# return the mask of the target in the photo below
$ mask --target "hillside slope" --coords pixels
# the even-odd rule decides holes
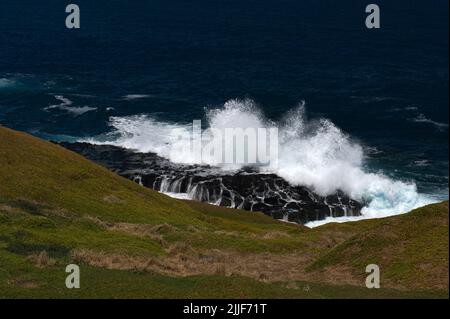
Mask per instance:
[[[307,270],[317,270],[326,271],[336,266],[346,266],[352,269],[353,273],[357,275],[369,264],[377,264],[382,271],[382,281],[391,286],[409,288],[432,287],[444,289],[448,289],[449,253],[449,239],[448,235],[449,227],[449,207],[447,202],[426,206],[412,211],[407,214],[376,220],[368,220],[344,225],[340,227],[351,227],[366,228],[332,249],[309,266]],[[325,232],[327,227],[322,227],[320,231]],[[327,226],[336,229],[336,225]]]
[[[410,214],[383,219],[337,225],[331,224],[311,230],[301,226],[276,221],[262,214],[228,209],[195,202],[175,200],[122,178],[70,151],[26,134],[0,127],[0,298],[27,297],[145,297],[204,298],[208,297],[275,298],[398,297],[448,297],[448,203],[426,207]],[[382,289],[370,290],[364,287],[365,263],[379,263],[382,269]],[[70,263],[80,264],[82,289],[70,290],[65,288],[65,266]],[[420,273],[420,280],[414,277]]]

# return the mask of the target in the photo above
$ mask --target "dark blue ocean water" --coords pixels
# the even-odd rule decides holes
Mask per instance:
[[[448,1],[386,1],[264,0],[130,1],[74,0],[81,7],[81,30],[65,29],[65,7],[69,2],[53,0],[39,1],[1,0],[0,5],[0,124],[50,139],[72,139],[95,136],[110,131],[108,117],[148,114],[164,121],[185,123],[204,116],[204,107],[217,107],[234,98],[252,98],[268,117],[275,120],[304,99],[310,117],[326,117],[360,143],[368,147],[368,170],[379,170],[398,179],[416,181],[420,192],[448,198]],[[373,1],[381,7],[381,30],[365,29],[365,6]]]

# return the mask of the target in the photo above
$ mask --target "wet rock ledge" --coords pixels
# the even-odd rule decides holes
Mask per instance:
[[[152,189],[173,195],[227,207],[238,208],[250,211],[260,211],[274,218],[303,224],[312,221],[321,220],[327,217],[359,216],[363,204],[349,198],[341,191],[326,197],[320,196],[307,188],[300,186],[293,186],[279,176],[272,174],[262,174],[250,169],[245,169],[231,173],[221,171],[214,167],[195,165],[185,165],[175,164],[153,153],[138,153],[119,147],[107,145],[94,145],[86,143],[60,143],[63,147],[78,153],[118,174]]]

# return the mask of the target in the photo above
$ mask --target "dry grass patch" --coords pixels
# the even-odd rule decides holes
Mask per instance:
[[[103,197],[103,201],[110,204],[115,204],[124,203],[124,201],[116,196],[112,194],[111,194]]]
[[[77,215],[65,209],[61,208],[58,208],[54,209],[43,209],[42,211],[42,215],[48,217],[60,217],[66,219],[71,219],[76,218]]]
[[[159,243],[163,247],[169,248],[169,245],[165,239],[164,240],[163,234],[173,231],[177,231],[177,228],[173,226],[168,224],[152,225],[141,224],[123,223],[116,223],[106,222],[96,217],[88,216],[86,218],[103,228],[104,228],[110,231],[117,231],[143,238],[148,238]]]
[[[311,260],[300,254],[287,254],[283,255],[270,253],[256,254],[241,253],[232,251],[210,250],[195,253],[189,245],[181,246],[173,245],[169,251],[171,255],[164,257],[138,257],[115,253],[96,252],[89,250],[74,250],[72,256],[75,260],[92,266],[110,269],[143,271],[178,277],[201,275],[215,275],[232,276],[236,275],[249,277],[262,282],[276,282],[317,281],[334,283],[359,285],[363,284],[359,279],[354,277],[348,269],[334,269],[328,272],[320,273],[309,273],[304,270]]]
[[[33,254],[28,256],[28,259],[32,261],[38,268],[44,268],[48,267],[53,266],[56,264],[56,260],[50,257],[46,251],[43,251],[37,254]]]
[[[17,286],[22,288],[33,289],[39,288],[39,284],[36,282],[31,280],[27,280],[19,278],[12,278],[7,281],[8,284],[11,285]]]
[[[10,215],[21,213],[21,211],[15,208],[8,205],[2,204],[0,204],[0,212],[5,212],[3,213],[12,214]]]
[[[261,237],[264,239],[274,239],[286,237],[292,237],[292,236],[284,232],[276,231],[271,231],[273,232],[268,232],[264,233]]]

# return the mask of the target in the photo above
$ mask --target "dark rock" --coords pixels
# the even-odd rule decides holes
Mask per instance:
[[[175,164],[153,153],[140,153],[114,146],[106,145],[95,145],[84,143],[61,143],[61,145],[105,167],[144,186],[166,193],[186,193],[192,199],[227,207],[238,208],[251,211],[260,211],[274,218],[299,223],[323,219],[327,217],[356,216],[360,215],[362,204],[350,198],[340,191],[332,195],[323,197],[302,186],[293,186],[279,176],[272,174],[262,174],[255,171],[250,168],[232,173],[222,171],[211,166],[185,165]]]

